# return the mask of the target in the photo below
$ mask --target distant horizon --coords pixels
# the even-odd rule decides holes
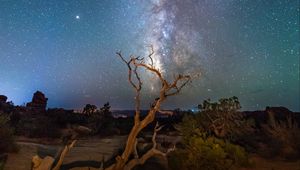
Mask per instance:
[[[86,104],[92,104],[97,106],[97,109],[101,108],[106,102],[103,103],[104,104],[99,104],[99,105],[91,103],[87,103],[82,105],[82,107],[62,107],[48,106],[48,103],[46,109],[56,109],[54,108],[61,109],[78,111],[82,111]],[[300,110],[295,110],[290,108],[283,105],[268,105],[260,109],[253,110],[245,109],[241,108],[240,111],[263,111],[267,108],[265,107],[283,107],[288,109],[293,112],[300,112]],[[180,109],[184,111],[192,110],[193,109],[198,110],[197,105],[201,103],[198,103],[196,106],[192,107],[185,107],[181,108],[177,107],[169,108],[162,108],[162,110],[174,110],[179,108]],[[122,108],[114,107],[108,100],[107,102],[109,102],[111,107],[111,111],[133,111],[135,110],[134,107],[130,108]],[[27,103],[32,101],[23,102],[22,104],[18,104],[14,103],[14,101],[10,100],[8,95],[7,98],[8,96],[7,102],[8,102],[12,101],[16,107],[17,106],[26,106]],[[146,110],[149,110],[149,108],[143,107],[140,109],[144,111]],[[5,94],[0,94],[1,95],[3,95],[7,96]],[[241,106],[243,105],[240,101]],[[228,96],[231,97],[233,96]],[[237,95],[236,97],[238,97]]]

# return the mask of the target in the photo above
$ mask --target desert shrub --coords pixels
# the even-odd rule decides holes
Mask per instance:
[[[181,169],[185,170],[192,169],[199,170],[197,169],[216,170],[223,170],[232,169],[240,167],[249,166],[248,155],[244,148],[238,145],[231,143],[231,141],[225,138],[221,138],[216,135],[211,131],[206,129],[205,123],[203,118],[200,113],[193,115],[185,115],[181,124],[177,125],[177,129],[181,131],[183,136],[183,141],[182,146],[169,155],[169,164],[172,169]]]
[[[84,115],[80,113],[74,113],[71,115],[71,119],[69,119],[70,123],[73,124],[87,125],[88,123],[88,116]]]
[[[0,148],[0,155],[1,153],[10,152],[14,152],[18,150],[17,146],[15,142],[13,134],[14,134],[14,130],[9,125],[9,117],[0,113]]]
[[[89,104],[85,104],[87,105],[85,106],[82,113],[85,114],[90,115],[96,112],[97,110],[97,106]]]
[[[4,113],[9,113],[13,112],[14,108],[14,103],[11,101],[7,102],[0,102],[0,111],[2,111]]]
[[[7,160],[8,155],[7,154],[3,154],[1,155],[0,153],[0,170],[4,170],[4,166]]]
[[[232,141],[236,141],[240,137],[246,134],[252,133],[253,131],[254,121],[251,119],[246,119],[244,114],[238,111],[241,107],[239,101],[237,97],[233,96],[234,97],[218,99],[220,100],[217,102],[212,102],[209,100],[204,100],[203,103],[198,106],[201,112],[197,114],[197,120],[203,129],[209,133],[213,133],[216,137],[228,139]]]
[[[23,135],[29,137],[44,138],[42,137],[51,138],[59,138],[61,134],[60,135],[60,130],[58,125],[46,116],[38,116],[38,117],[31,118],[33,117],[26,117],[20,120],[20,121],[17,127],[17,132],[19,135]]]
[[[208,136],[203,134],[202,136],[194,136],[190,138],[185,145],[183,149],[178,149],[170,154],[168,159],[169,163],[171,169],[179,169],[186,170],[193,169],[198,170],[202,169],[209,170],[226,170],[249,165],[248,156],[245,150],[241,147],[237,145],[231,144],[230,142],[222,140],[212,136]]]
[[[4,162],[2,161],[0,161],[0,170],[3,170],[4,168]]]
[[[98,110],[93,113],[89,116],[88,121],[89,126],[92,130],[92,133],[95,134],[100,134],[98,133],[105,134],[114,134],[116,131],[117,130],[113,128],[114,126],[114,124],[112,114],[110,110],[110,106],[109,103],[105,103],[103,107],[100,108],[100,110]]]
[[[74,111],[72,110],[67,110],[59,108],[54,108],[52,109],[48,109],[46,113],[46,116],[54,123],[60,126],[60,128],[65,128],[69,125],[73,124],[82,125],[86,125],[87,123],[87,119],[88,115],[79,113],[74,113]]]
[[[201,125],[197,115],[185,115],[182,120],[182,121],[177,127],[177,129],[181,131],[183,134],[183,138],[185,142],[189,140],[191,136],[198,135],[205,131],[205,130],[202,125]]]
[[[134,123],[133,119],[129,117],[127,118],[115,118],[114,121],[114,127],[115,127],[120,130],[120,134],[125,135],[127,135],[130,131]]]
[[[5,162],[0,160],[0,170],[3,170],[4,168]]]
[[[195,133],[204,132],[209,135],[213,135],[219,138],[225,139],[235,143],[246,144],[249,139],[249,136],[252,136],[254,132],[254,123],[253,119],[248,118],[242,113],[237,110],[241,108],[237,97],[232,97],[227,99],[220,99],[219,102],[212,102],[209,100],[204,100],[202,104],[199,105],[199,108],[201,111],[195,114],[186,114],[183,118],[181,123],[180,128],[187,137]]]
[[[268,147],[267,149],[268,153],[265,153],[265,155],[276,156],[282,156],[290,160],[297,159],[300,157],[300,129],[296,121],[292,117],[291,115],[287,115],[285,120],[276,120],[274,115],[275,114],[270,111],[268,113],[268,124],[262,125],[263,131],[264,132],[266,136],[266,140],[272,142],[267,142]]]
[[[21,118],[21,116],[19,112],[15,111],[11,113],[10,116],[10,125],[14,127],[16,127]]]
[[[88,118],[89,127],[91,128],[93,134],[96,134],[100,132],[103,126],[104,121],[104,117],[101,112],[97,112],[93,114]]]

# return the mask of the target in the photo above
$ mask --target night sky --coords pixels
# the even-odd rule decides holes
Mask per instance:
[[[295,111],[300,111],[299,88],[299,0],[293,0],[115,0],[0,0],[0,93],[5,95],[16,104],[20,105],[30,101],[33,93],[37,90],[43,91],[48,98],[48,107],[81,108],[88,103],[100,106],[109,101],[113,109],[126,109],[133,108],[134,100],[134,92],[127,80],[127,68],[114,53],[120,50],[127,58],[131,54],[145,56],[149,51],[149,45],[153,44],[155,51],[155,66],[161,70],[166,78],[172,78],[173,74],[179,73],[192,74],[201,73],[200,77],[193,80],[192,84],[185,88],[180,95],[168,99],[162,108],[176,108],[191,109],[207,98],[214,100],[224,97],[238,96],[244,110],[252,110],[263,109],[267,106],[284,106]],[[150,74],[141,72],[144,81],[143,92],[143,107],[147,107],[152,99],[157,97],[159,85],[157,79]]]

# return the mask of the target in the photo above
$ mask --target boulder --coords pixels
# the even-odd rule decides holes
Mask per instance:
[[[78,125],[80,126],[76,126],[73,128],[75,131],[76,132],[80,135],[87,135],[91,133],[93,131],[91,129],[85,126],[84,126]]]

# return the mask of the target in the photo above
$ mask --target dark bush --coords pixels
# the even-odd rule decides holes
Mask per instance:
[[[19,123],[17,128],[17,132],[19,135],[23,135],[29,137],[33,137],[40,138],[44,137],[49,138],[59,138],[61,134],[60,133],[59,125],[58,125],[54,122],[50,120],[49,119],[48,117],[44,116],[38,116],[38,117],[31,118],[33,117],[26,117],[22,119]]]
[[[10,152],[14,152],[18,151],[17,145],[16,145],[13,134],[14,134],[14,130],[9,125],[9,117],[0,113],[0,148],[0,155],[1,153]]]
[[[64,128],[71,124],[87,125],[87,119],[88,115],[86,115],[78,113],[74,113],[73,110],[67,110],[59,108],[55,108],[53,109],[48,109],[46,113],[46,116],[54,123],[55,123],[61,127],[59,128]]]
[[[117,129],[115,128],[114,119],[110,110],[110,106],[109,103],[105,103],[103,107],[100,108],[100,110],[98,110],[93,113],[89,116],[88,121],[89,126],[92,130],[92,133],[95,134],[99,134],[110,135],[114,134],[119,133]]]
[[[197,115],[197,119],[200,125],[207,131],[213,132],[216,137],[229,139],[233,141],[245,134],[248,134],[253,132],[254,121],[250,119],[246,119],[244,114],[238,111],[241,107],[239,101],[237,97],[233,96],[234,97],[218,99],[218,102],[212,102],[209,100],[204,100],[202,104],[199,105],[199,109],[202,111]]]
[[[262,125],[262,129],[265,135],[265,141],[266,145],[261,148],[268,151],[263,154],[263,156],[281,156],[287,159],[288,160],[296,160],[300,158],[300,129],[297,122],[296,122],[295,118],[292,117],[292,115],[286,115],[286,116],[285,120],[277,120],[274,115],[273,111],[268,111],[268,124],[266,124]]]

